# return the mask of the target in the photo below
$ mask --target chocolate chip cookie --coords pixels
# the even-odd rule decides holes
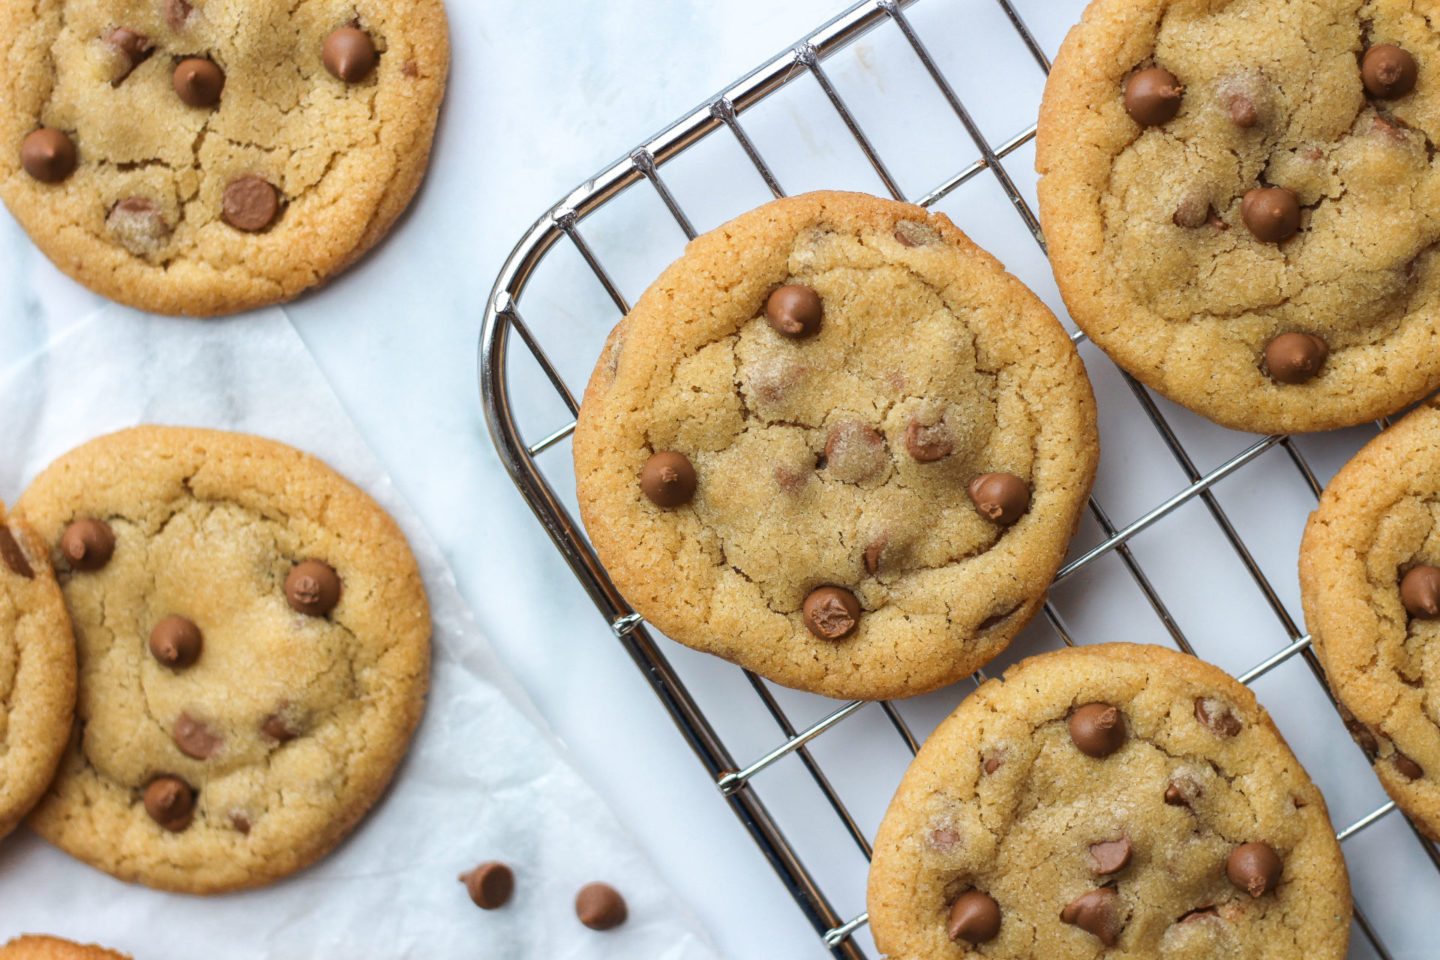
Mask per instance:
[[[1330,686],[1350,715],[1346,724],[1371,759],[1376,774],[1391,797],[1429,836],[1440,837],[1440,686],[1440,504],[1440,410],[1433,399],[1372,440],[1331,480],[1305,530],[1299,565],[1303,607],[1314,647],[1325,667]]]
[[[878,949],[895,960],[982,956],[994,960],[1093,960],[1096,956],[1176,960],[1264,957],[1268,960],[1343,960],[1352,912],[1347,872],[1323,799],[1250,691],[1213,666],[1164,648],[1124,643],[1061,650],[1027,659],[973,693],[927,740],[903,780],[876,836],[868,895],[870,921]]]
[[[94,945],[84,945],[52,936],[34,935],[25,935],[16,938],[0,947],[0,960],[131,960],[130,956]]]
[[[102,295],[142,309],[199,316],[227,313],[290,299],[346,268],[382,238],[413,196],[426,169],[450,57],[445,16],[441,0],[325,0],[302,4],[245,0],[49,0],[39,4],[0,3],[0,60],[8,65],[0,85],[0,196],[37,245],[66,273]]]
[[[76,697],[76,656],[70,621],[43,542],[24,522],[6,517],[5,506],[0,503],[0,838],[11,832],[46,792],[69,739]]]
[[[47,543],[75,627],[80,667],[77,732],[51,791],[29,818],[36,831],[74,856],[121,879],[186,893],[212,893],[266,884],[308,865],[337,844],[381,794],[400,760],[422,712],[428,681],[430,615],[418,568],[400,529],[372,499],[312,456],[263,438],[199,429],[140,427],[93,440],[59,459],[35,480],[15,507]]]
[[[1123,368],[1156,391],[1227,427],[1262,432],[1321,431],[1394,413],[1440,386],[1440,254],[1440,171],[1432,162],[1440,91],[1432,83],[1437,37],[1424,11],[1398,0],[1228,0],[1188,4],[1172,0],[1095,0],[1064,42],[1050,75],[1040,115],[1037,152],[1040,210],[1057,281],[1074,321]]]
[[[684,644],[725,657],[779,683],[837,697],[889,698],[933,690],[970,673],[998,653],[1038,610],[1086,502],[1098,453],[1093,396],[1082,364],[1063,328],[1037,298],[946,219],[917,207],[858,194],[818,193],[769,203],[694,241],[610,335],[585,394],[573,443],[581,514],[601,560],[628,601],[659,629]]]

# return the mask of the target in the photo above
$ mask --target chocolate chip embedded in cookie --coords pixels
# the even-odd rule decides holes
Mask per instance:
[[[27,135],[22,143],[20,154],[23,168],[34,180],[51,185],[66,180],[74,172],[77,162],[76,148],[70,137],[60,130],[42,127]]]
[[[926,741],[902,781],[876,835],[867,897],[871,927],[879,953],[897,960],[983,955],[988,960],[1087,960],[1110,955],[1140,958],[1265,958],[1269,960],[1342,960],[1346,955],[1352,907],[1344,862],[1321,797],[1263,710],[1245,687],[1208,664],[1165,648],[1112,644],[1060,650],[1025,660],[978,688]],[[1198,702],[1233,715],[1239,727],[1232,736],[1220,736],[1193,709]],[[1105,733],[1102,746],[1081,752],[1095,730],[1116,731],[1124,720],[1124,738]],[[1166,785],[1178,785],[1185,802],[1170,802]]]
[[[1124,90],[1125,109],[1134,120],[1143,126],[1155,126],[1163,124],[1174,118],[1179,110],[1185,88],[1171,72],[1159,67],[1150,67],[1138,71],[1126,82]]]
[[[64,755],[50,791],[30,815],[32,828],[70,854],[123,880],[194,894],[260,886],[301,869],[337,845],[378,798],[399,763],[422,711],[428,675],[430,618],[419,571],[400,530],[374,501],[313,457],[264,438],[206,430],[142,427],[99,438],[67,454],[35,479],[14,510],[50,547],[73,625],[64,638],[82,666],[77,709],[85,724]]]
[[[1374,97],[1387,100],[1402,97],[1414,89],[1418,76],[1418,66],[1413,56],[1405,50],[1393,44],[1378,44],[1367,49],[1361,63],[1361,75],[1366,90]]]
[[[206,108],[219,104],[225,83],[225,75],[222,69],[212,61],[204,58],[188,57],[180,61],[176,66],[172,76],[172,84],[177,95],[188,106]]]
[[[857,194],[817,193],[768,204],[695,241],[646,293],[606,344],[587,389],[574,436],[577,494],[586,528],[612,580],[637,611],[670,638],[740,663],[773,681],[832,696],[873,698],[918,694],[964,677],[999,652],[1038,610],[1088,495],[1097,453],[1093,401],[1082,365],[1067,335],[1041,303],[943,217],[915,207]]]

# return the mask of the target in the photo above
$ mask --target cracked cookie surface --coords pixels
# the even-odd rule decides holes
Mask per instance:
[[[1307,526],[1299,559],[1301,594],[1308,629],[1332,690],[1351,715],[1346,724],[1367,754],[1384,789],[1427,835],[1440,838],[1440,624],[1434,608],[1439,577],[1431,585],[1406,586],[1411,573],[1419,577],[1440,563],[1440,412],[1433,399],[1372,440],[1332,478]]]
[[[952,958],[1091,960],[1096,957],[1139,960],[1340,960],[1346,955],[1351,909],[1347,872],[1322,797],[1250,691],[1217,668],[1165,648],[1124,643],[1066,649],[1029,658],[978,688],[927,740],[903,780],[877,833],[868,889],[869,919],[879,950],[897,960]],[[1098,719],[1113,710],[1113,726]]]
[[[0,503],[0,839],[12,831],[46,792],[68,741],[75,704],[76,673],[75,645],[68,616],[42,539],[22,521],[7,517],[4,505]]]
[[[1098,454],[1094,402],[1082,363],[1063,329],[1037,298],[940,214],[859,194],[816,193],[767,204],[695,240],[611,333],[587,390],[574,437],[578,500],[587,530],[617,587],[645,618],[677,641],[728,658],[776,682],[832,696],[876,698],[917,694],[956,681],[996,655],[1038,610],[1086,501]]]
[[[1440,41],[1425,14],[1409,2],[1342,0],[1095,0],[1064,42],[1050,75],[1040,115],[1037,152],[1040,210],[1058,284],[1075,322],[1122,367],[1158,392],[1227,427],[1268,433],[1330,429],[1393,413],[1440,386],[1440,255],[1440,182],[1433,146],[1440,133],[1440,88],[1431,80],[1440,61]],[[1361,57],[1387,46],[1399,46],[1417,67],[1412,87],[1366,89]],[[1131,85],[1158,68],[1176,83]]]
[[[144,310],[210,316],[288,300],[352,264],[384,235],[412,198],[425,171],[448,68],[448,34],[441,0],[306,0],[296,3],[201,0],[44,0],[0,5],[0,61],[7,65],[0,87],[0,196],[34,241],[59,268],[100,294]],[[326,39],[354,22],[379,52],[364,75]],[[68,142],[74,159],[29,150],[32,133],[44,129],[62,155]]]
[[[0,947],[0,960],[132,960],[129,956],[93,944],[85,945],[56,937],[41,935],[25,935],[16,938]]]
[[[37,832],[69,853],[122,879],[180,892],[210,893],[262,885],[301,869],[334,847],[378,798],[400,762],[420,716],[428,683],[430,615],[418,568],[400,529],[373,500],[318,460],[281,444],[253,436],[196,429],[141,427],[93,440],[57,460],[32,483],[15,507],[48,544],[75,628],[80,660],[76,731],[51,791],[29,818]],[[296,574],[323,565],[334,572],[334,586]]]

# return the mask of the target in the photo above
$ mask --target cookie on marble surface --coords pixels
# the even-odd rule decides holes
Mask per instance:
[[[16,518],[7,518],[4,505],[0,503],[0,839],[12,831],[46,792],[69,740],[76,695],[76,654],[70,621],[48,557],[48,549],[36,533]]]
[[[1432,399],[1368,443],[1332,478],[1306,528],[1299,561],[1301,595],[1308,629],[1333,691],[1349,714],[1347,725],[1368,756],[1385,790],[1428,836],[1440,837],[1440,664],[1440,472],[1440,410]]]
[[[37,832],[69,853],[120,878],[180,892],[211,893],[262,885],[300,869],[332,849],[378,798],[403,756],[423,708],[428,683],[430,612],[416,562],[399,527],[371,498],[313,456],[260,437],[198,429],[139,427],[93,440],[60,458],[37,477],[14,509],[51,545],[52,558],[76,630],[80,672],[76,734],[51,791],[29,818]]]
[[[878,831],[870,874],[867,907],[877,947],[895,960],[950,958],[1093,960],[1096,956],[1173,960],[1264,957],[1268,960],[1341,960],[1346,954],[1352,905],[1346,867],[1322,797],[1250,691],[1216,667],[1165,648],[1124,643],[1059,650],[1027,659],[979,688],[929,737],[905,776]]]
[[[1313,431],[1355,424],[1400,410],[1440,386],[1440,247],[1440,171],[1430,162],[1431,140],[1440,139],[1440,90],[1432,82],[1438,39],[1424,12],[1401,0],[1327,0],[1301,4],[1272,0],[1189,3],[1172,0],[1094,0],[1062,46],[1047,83],[1037,134],[1040,210],[1056,278],[1072,317],[1103,350],[1144,384],[1224,426],[1260,432]]]
[[[913,205],[829,191],[769,203],[693,241],[611,333],[585,394],[574,439],[578,500],[587,531],[615,583],[635,609],[667,635],[694,648],[726,657],[778,683],[836,697],[878,698],[921,694],[964,677],[998,653],[1039,609],[1085,505],[1099,455],[1093,397],[1082,363],[1063,329],[1042,302],[945,218]]]
[[[130,956],[92,944],[86,945],[51,936],[30,934],[17,937],[0,947],[0,960],[130,960]]]
[[[447,25],[441,0],[325,0],[303,4],[225,0],[45,0],[0,5],[0,60],[8,65],[0,85],[0,197],[45,254],[73,278],[106,297],[149,311],[200,316],[228,313],[291,299],[349,266],[382,238],[410,201],[426,170],[449,61]]]

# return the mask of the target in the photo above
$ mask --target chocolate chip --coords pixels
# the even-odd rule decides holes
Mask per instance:
[[[294,739],[300,734],[288,718],[283,714],[284,707],[266,716],[261,722],[260,729],[263,734],[270,739],[282,744]]]
[[[180,778],[169,776],[161,776],[148,784],[144,791],[143,802],[147,814],[164,829],[173,832],[182,832],[192,823],[194,809],[194,790]]]
[[[1231,121],[1235,126],[1246,129],[1253,127],[1258,122],[1258,112],[1253,101],[1243,93],[1233,92],[1226,99],[1226,109]]]
[[[237,812],[231,814],[230,818],[232,826],[239,832],[244,835],[248,835],[252,828],[252,823],[244,813]]]
[[[1124,92],[1125,111],[1141,126],[1154,126],[1166,123],[1178,113],[1184,91],[1184,87],[1172,73],[1159,67],[1150,67],[1137,72],[1127,81]]]
[[[74,143],[64,132],[51,128],[40,128],[27,135],[22,142],[21,153],[22,166],[31,177],[41,182],[52,184],[62,182],[74,172],[77,164],[77,153]]]
[[[1127,740],[1126,724],[1123,713],[1117,708],[1105,703],[1093,702],[1078,707],[1071,715],[1068,721],[1069,732],[1077,748],[1090,757],[1103,758],[1119,750]]]
[[[1211,206],[1208,191],[1196,189],[1184,194],[1172,215],[1172,221],[1176,226],[1184,228],[1197,228],[1207,223],[1211,213]]]
[[[245,232],[260,232],[271,226],[278,215],[280,202],[278,192],[274,186],[260,177],[253,175],[245,175],[231,182],[225,189],[222,205],[222,216],[232,227]]]
[[[919,416],[912,418],[907,427],[905,437],[907,451],[914,460],[922,463],[935,462],[951,454],[954,448],[953,438],[946,418],[942,415],[940,419],[933,423],[924,423]]]
[[[575,908],[577,916],[584,925],[592,929],[601,931],[613,929],[624,923],[628,915],[626,903],[620,893],[612,887],[603,883],[591,883],[581,888],[576,897]]]
[[[193,9],[190,3],[185,0],[165,0],[165,18],[172,31],[179,32],[185,27]]]
[[[1258,898],[1275,887],[1280,880],[1283,868],[1281,860],[1272,847],[1263,842],[1249,842],[1236,847],[1227,858],[1226,873],[1231,883],[1248,893],[1253,898]]]
[[[834,586],[822,586],[812,591],[803,602],[802,614],[805,625],[812,634],[821,639],[837,641],[849,636],[857,627],[861,613],[861,607],[857,598],[850,591]]]
[[[1184,774],[1173,777],[1167,786],[1164,795],[1164,801],[1167,805],[1191,807],[1198,798],[1203,795],[1203,789],[1197,780]]]
[[[1278,382],[1293,385],[1306,382],[1319,374],[1328,356],[1329,349],[1324,340],[1317,336],[1307,333],[1290,332],[1280,334],[1269,342],[1265,349],[1265,365],[1271,377]]]
[[[378,55],[373,41],[369,34],[352,25],[335,29],[325,40],[322,47],[322,59],[327,70],[335,77],[347,83],[356,83],[365,79],[375,68]]]
[[[888,545],[888,536],[882,535],[872,540],[865,548],[863,556],[864,567],[871,576],[876,576],[880,572],[882,558],[885,550]]]
[[[1128,865],[1132,856],[1132,844],[1128,837],[1122,836],[1119,840],[1094,843],[1089,848],[1091,872],[1098,875],[1110,875],[1118,872]]]
[[[131,197],[120,201],[111,210],[106,219],[107,227],[124,248],[137,255],[153,252],[169,237],[172,231],[156,203],[145,197]]]
[[[1284,187],[1261,187],[1248,190],[1242,200],[1241,211],[1242,219],[1253,236],[1262,242],[1279,243],[1295,235],[1300,227],[1300,208],[1298,198],[1294,192]]]
[[[843,482],[859,483],[872,478],[883,471],[888,460],[884,438],[874,428],[852,421],[846,421],[837,424],[829,433],[825,447],[826,469],[829,475]]]
[[[1372,761],[1377,757],[1379,750],[1379,743],[1375,734],[1365,725],[1353,717],[1346,714],[1344,724],[1354,740]]]
[[[1003,759],[999,754],[995,754],[985,760],[982,767],[983,770],[986,775],[993,775],[1000,767],[1003,763]]]
[[[129,28],[120,27],[110,31],[104,38],[104,42],[117,56],[116,74],[112,80],[112,86],[118,87],[139,64],[148,58],[153,51],[154,46],[148,37]]]
[[[928,224],[916,221],[898,221],[894,231],[894,238],[904,246],[912,248],[930,244],[938,240],[939,236],[938,232]]]
[[[219,103],[226,79],[224,71],[211,60],[193,57],[181,60],[175,68],[172,78],[173,88],[181,100],[189,106],[204,108],[212,107]]]
[[[489,861],[480,864],[472,870],[460,875],[459,880],[464,883],[471,899],[479,907],[486,910],[495,910],[505,905],[512,896],[514,888],[514,873],[508,865],[497,861]]]
[[[90,518],[84,518],[70,523],[61,536],[60,545],[61,553],[73,569],[90,572],[99,570],[106,566],[112,557],[115,546],[115,536],[110,527],[101,520]]]
[[[682,454],[672,451],[661,451],[652,455],[646,462],[642,470],[641,487],[645,496],[658,506],[668,508],[684,505],[692,500],[697,488],[697,475],[691,462]]]
[[[203,649],[203,637],[199,628],[189,619],[179,616],[168,616],[156,624],[150,633],[149,648],[155,659],[165,666],[176,668],[188,667],[197,661]]]
[[[206,726],[183,711],[177,718],[172,727],[172,738],[180,751],[191,758],[203,760],[213,756],[220,748],[223,743],[223,738],[209,730]]]
[[[0,557],[8,568],[16,575],[26,579],[34,579],[34,572],[18,542],[8,527],[0,524]]]
[[[1194,715],[1199,722],[1217,736],[1228,738],[1238,735],[1243,725],[1230,706],[1223,701],[1212,697],[1197,697],[1194,702]]]
[[[1423,769],[1413,759],[1398,751],[1394,754],[1393,762],[1396,769],[1402,776],[1411,781],[1419,780],[1423,773]]]
[[[947,933],[951,941],[963,940],[970,943],[982,943],[990,941],[998,935],[1002,919],[1000,910],[995,900],[983,892],[971,889],[961,894],[952,905],[948,915]]]
[[[1189,911],[1180,917],[1176,922],[1179,923],[1189,923],[1213,918],[1218,919],[1219,917],[1218,911],[1212,906],[1206,906]]]
[[[284,587],[287,602],[295,611],[314,617],[324,617],[338,605],[342,591],[342,582],[333,567],[321,561],[309,559],[295,565],[287,576]]]
[[[950,850],[959,842],[960,836],[955,830],[945,827],[933,829],[930,836],[931,844],[935,847],[942,850]]]
[[[1207,216],[1206,221],[1207,225],[1219,231],[1227,231],[1230,225],[1220,217],[1216,212],[1210,211]]]
[[[1418,76],[1418,67],[1412,55],[1400,47],[1392,44],[1378,44],[1365,51],[1361,66],[1362,81],[1366,89],[1372,96],[1382,99],[1394,99],[1404,96],[1414,89]]]
[[[768,322],[780,335],[793,339],[801,339],[813,336],[819,331],[823,317],[823,303],[818,293],[811,287],[799,284],[792,284],[779,287],[768,297],[765,310]]]
[[[1381,135],[1388,142],[1398,144],[1405,144],[1408,139],[1404,128],[1390,119],[1377,114],[1371,121],[1371,132]]]
[[[1074,925],[1097,938],[1107,947],[1114,947],[1123,926],[1124,919],[1121,915],[1121,906],[1118,893],[1111,887],[1103,887],[1081,895],[1065,907],[1060,914],[1062,922]]]
[[[407,60],[402,64],[401,73],[405,78],[414,78],[419,76],[419,71],[417,63],[413,60]]]
[[[1003,526],[1013,525],[1028,509],[1031,501],[1030,487],[1020,478],[1008,473],[986,473],[975,477],[969,485],[968,491],[977,511],[986,518]]]
[[[1399,591],[1402,604],[1412,617],[1423,619],[1433,619],[1440,618],[1440,568],[1426,564],[1415,566],[1405,573],[1400,582]]]

